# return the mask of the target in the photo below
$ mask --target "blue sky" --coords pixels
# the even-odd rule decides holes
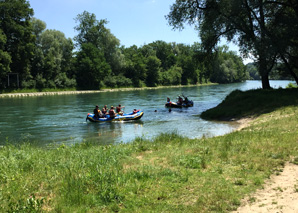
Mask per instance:
[[[193,27],[187,26],[183,31],[175,30],[175,32],[164,17],[170,12],[170,7],[176,0],[28,0],[34,11],[34,17],[44,21],[47,25],[47,29],[54,29],[63,32],[67,38],[72,38],[78,33],[73,29],[77,24],[74,19],[79,14],[85,11],[87,11],[96,15],[97,20],[105,19],[109,22],[106,26],[120,41],[121,45],[128,47],[135,45],[139,46],[153,42],[157,40],[161,40],[167,42],[172,42],[188,44],[192,44],[195,42],[200,42],[197,31]],[[234,44],[229,44],[230,50],[237,51],[238,48]]]

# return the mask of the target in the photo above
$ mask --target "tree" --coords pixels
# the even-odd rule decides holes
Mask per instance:
[[[31,22],[33,29],[33,34],[36,38],[35,43],[34,54],[31,66],[31,74],[33,79],[27,81],[27,83],[26,87],[33,87],[33,89],[36,85],[36,81],[37,79],[43,80],[42,74],[44,67],[44,57],[42,49],[41,39],[40,38],[42,34],[46,28],[46,23],[39,19],[33,18],[32,17]],[[41,88],[44,83],[40,84],[39,84]],[[38,78],[36,79],[36,76],[38,76]]]
[[[6,51],[4,50],[4,46],[6,43],[6,36],[4,35],[2,30],[0,28],[0,88],[4,88],[6,86],[4,82],[6,82],[7,75],[10,71],[11,58],[10,54]]]
[[[169,69],[170,67],[174,65],[173,62],[174,62],[172,56],[171,57],[172,48],[171,44],[159,40],[149,44],[149,46],[151,46],[155,52],[156,53],[156,57],[161,61],[161,67],[165,70]]]
[[[215,47],[221,38],[224,37],[229,41],[233,41],[238,44],[243,54],[253,54],[257,60],[259,72],[262,79],[262,87],[266,89],[270,88],[269,79],[269,73],[276,61],[278,51],[272,42],[268,32],[269,31],[268,24],[275,14],[275,9],[270,1],[256,0],[245,0],[241,1],[237,0],[221,0],[217,1],[213,0],[200,0],[196,1],[186,0],[177,0],[171,7],[171,11],[167,18],[170,24],[175,28],[182,29],[185,22],[195,25],[200,31],[200,36],[204,46],[208,49]]]
[[[79,48],[83,44],[89,43],[93,45],[101,51],[104,55],[106,62],[111,66],[112,70],[115,74],[119,74],[120,71],[124,65],[123,60],[124,56],[122,55],[120,49],[119,51],[120,42],[105,26],[108,22],[107,20],[103,20],[97,21],[95,14],[85,11],[81,14],[77,15],[75,20],[78,24],[74,29],[78,31],[78,35],[73,39],[78,43],[76,44]]]
[[[40,41],[42,53],[44,57],[44,65],[42,70],[42,74],[45,79],[49,81],[49,80],[54,81],[53,86],[63,87],[63,84],[59,78],[65,79],[65,76],[60,74],[69,72],[72,55],[73,48],[73,44],[71,39],[66,39],[64,33],[56,30],[47,30],[42,33],[40,37]]]
[[[1,54],[4,55],[3,61],[6,72],[12,71],[19,74],[21,82],[30,76],[30,65],[33,54],[35,37],[32,32],[32,28],[30,20],[33,15],[33,11],[30,7],[28,1],[24,0],[7,0],[3,1],[0,1],[0,20],[1,38],[2,42],[1,46]],[[9,64],[9,70],[7,65]],[[7,85],[1,85],[5,87]]]
[[[182,68],[175,65],[176,66],[173,66],[168,70],[164,72],[161,73],[161,81],[162,85],[180,85],[181,83],[182,71],[183,73]]]
[[[133,45],[125,50],[124,52],[126,63],[124,70],[125,77],[126,77],[132,80],[132,82],[135,87],[139,87],[143,86],[143,83],[146,79],[147,74],[146,63],[146,59],[142,54],[140,49],[135,45]]]
[[[161,61],[155,56],[149,56],[147,59],[146,67],[147,69],[147,75],[146,82],[147,86],[157,86],[159,82],[160,78],[160,71]]]
[[[222,47],[218,48],[217,52],[215,53],[214,62],[212,65],[213,69],[210,78],[211,82],[223,83],[227,83],[240,82],[246,79],[247,78],[246,73],[246,71],[241,58],[237,56],[235,52],[231,51],[228,51],[227,45]]]
[[[298,2],[293,0],[280,0],[278,1],[269,1],[275,9],[275,13],[270,24],[267,25],[270,30],[266,31],[266,32],[276,46],[279,55],[278,56],[280,60],[277,66],[281,66],[280,62],[284,63],[285,70],[287,70],[290,75],[294,78],[298,85],[298,76],[297,78],[298,72]]]
[[[217,48],[217,50],[215,54],[214,55],[214,61],[212,64],[213,69],[211,74],[210,79],[212,82],[223,83],[227,83],[240,82],[246,79],[247,79],[246,70],[241,58],[234,52],[232,51],[228,51],[228,47],[224,45],[224,46]]]
[[[105,77],[109,75],[111,71],[111,69],[109,65],[105,60],[103,53],[91,43],[84,43],[81,47],[81,52],[80,50],[77,54],[76,60],[77,74],[76,72],[77,79],[77,83],[79,87],[79,88],[88,89],[100,89],[103,85],[103,81]]]

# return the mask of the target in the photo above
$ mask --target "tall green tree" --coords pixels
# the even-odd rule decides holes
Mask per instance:
[[[99,89],[103,86],[103,82],[106,76],[107,76],[111,73],[111,69],[109,65],[105,60],[103,53],[91,43],[86,43],[82,44],[81,49],[77,54],[76,60],[77,76],[77,83],[79,88],[86,89]]]
[[[44,57],[44,65],[42,70],[42,74],[45,79],[52,82],[52,86],[57,87],[64,87],[67,80],[67,74],[70,69],[71,65],[71,61],[73,48],[73,44],[71,38],[67,39],[63,33],[59,31],[55,30],[47,30],[42,33],[40,37],[40,41],[42,53]]]
[[[268,24],[275,14],[275,9],[271,3],[275,1],[252,0],[245,0],[241,1],[237,0],[200,0],[196,1],[186,0],[177,0],[171,7],[171,11],[167,17],[170,24],[175,28],[183,28],[184,23],[188,23],[196,26],[200,31],[200,36],[205,47],[208,48],[214,47],[219,42],[220,38],[224,37],[229,41],[233,41],[238,44],[243,54],[253,54],[257,61],[259,70],[262,80],[262,87],[265,89],[270,88],[268,75],[276,61],[278,51],[269,36],[268,31],[270,31]]]
[[[240,82],[246,79],[247,79],[246,70],[241,58],[234,52],[232,51],[228,51],[228,47],[226,46],[222,46],[224,47],[219,47],[214,55],[214,61],[212,64],[212,72],[210,78],[211,82],[223,83],[227,83]]]
[[[135,45],[125,49],[124,53],[126,64],[124,70],[125,77],[126,77],[132,80],[133,86],[138,87],[144,86],[143,85],[147,76],[146,62],[146,58],[142,55],[142,51]]]
[[[210,73],[207,68],[210,63],[208,65],[208,59],[207,61],[208,55],[204,50],[202,44],[197,42],[195,42],[191,47],[192,52],[192,56],[193,60],[196,65],[198,77],[198,83],[202,84],[203,83],[207,83],[210,77]],[[213,64],[212,61],[211,64]]]
[[[106,62],[111,66],[112,70],[115,74],[119,74],[120,71],[124,65],[124,60],[123,62],[124,57],[121,53],[120,48],[120,41],[104,26],[109,23],[107,20],[103,19],[99,21],[96,18],[95,14],[85,11],[79,15],[74,19],[78,24],[74,29],[79,33],[74,39],[78,47],[79,47],[83,44],[89,43],[92,44],[101,51],[104,55]]]
[[[151,46],[155,52],[156,53],[156,57],[161,61],[161,66],[163,69],[164,70],[168,70],[171,66],[175,65],[173,64],[174,60],[170,57],[172,57],[172,47],[170,43],[165,43],[167,42],[163,41],[158,40],[158,41],[153,42],[148,45]]]
[[[155,56],[149,56],[147,59],[146,64],[147,72],[146,81],[146,85],[149,86],[157,86],[159,84],[160,78],[161,61]]]
[[[38,75],[42,74],[44,67],[44,55],[42,50],[41,37],[42,33],[45,31],[46,27],[46,23],[41,20],[36,18],[32,18],[31,21],[33,29],[33,34],[36,38],[34,52],[34,56],[32,62],[31,70],[31,74],[33,79]],[[34,87],[34,83],[32,85],[29,84],[26,86],[31,87],[29,86]],[[31,82],[34,82],[32,79]]]
[[[0,29],[0,88],[4,88],[6,85],[6,80],[7,76],[10,71],[11,58],[10,54],[6,51],[5,52],[4,47],[6,43],[6,37],[3,33],[2,29]]]
[[[161,80],[160,80],[162,85],[180,85],[181,83],[182,72],[183,72],[182,68],[177,66],[178,65],[175,65],[170,68],[170,69],[166,71],[161,73]]]
[[[31,9],[28,1],[24,0],[2,0],[0,3],[0,28],[2,31],[2,42],[4,34],[6,38],[5,44],[3,41],[2,44],[1,51],[6,55],[5,59],[6,63],[9,61],[9,57],[11,58],[10,69],[11,72],[18,73],[21,81],[26,80],[30,75],[30,69],[31,61],[33,54],[34,47],[35,37],[32,32],[32,26],[30,21],[33,15],[33,9]],[[6,65],[3,67],[7,67],[7,64]]]

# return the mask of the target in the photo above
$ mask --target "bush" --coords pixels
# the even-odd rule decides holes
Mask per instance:
[[[104,84],[108,87],[112,88],[119,87],[130,87],[132,85],[132,81],[128,78],[122,75],[114,76],[109,75],[111,76],[106,77],[104,81]]]
[[[286,88],[297,88],[297,85],[292,83],[289,83]]]
[[[36,88],[41,89],[41,88],[45,88],[46,86],[46,80],[47,79],[43,78],[42,74],[37,74],[36,77]]]

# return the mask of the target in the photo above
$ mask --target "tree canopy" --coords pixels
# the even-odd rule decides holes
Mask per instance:
[[[65,37],[64,33],[53,29],[47,29],[45,22],[34,17],[28,1],[24,0],[6,0],[0,2],[0,89],[8,88],[7,79],[9,73],[17,73],[20,77],[20,88],[63,88],[98,89],[106,87],[141,87],[145,86],[202,84],[210,82],[219,83],[226,83],[239,82],[249,78],[242,60],[235,52],[229,51],[226,46],[218,46],[218,41],[223,37],[238,44],[243,55],[251,54],[258,60],[254,67],[248,67],[250,71],[258,69],[258,74],[252,76],[261,76],[264,88],[269,88],[269,77],[277,78],[281,70],[288,72],[294,77],[297,72],[297,22],[293,23],[289,20],[297,20],[297,4],[293,1],[280,0],[280,2],[270,1],[263,2],[258,0],[253,1],[245,0],[241,1],[231,0],[206,0],[192,1],[178,0],[172,5],[170,14],[166,17],[174,28],[183,28],[185,23],[193,24],[200,31],[201,43],[188,44],[170,43],[159,40],[140,46],[125,47],[120,45],[120,41],[107,27],[108,23],[107,19],[97,20],[95,14],[85,11],[75,17],[77,34],[73,39]],[[274,71],[274,75],[268,75],[272,69],[279,72]],[[16,87],[16,84],[12,84],[8,87]],[[283,42],[277,42],[280,38]]]
[[[285,57],[284,61],[286,62],[286,58],[290,59],[290,56],[285,54],[290,52],[292,42],[282,42],[282,44],[277,44],[279,39],[286,38],[291,41],[297,40],[297,30],[294,30],[292,35],[289,35],[289,28],[293,29],[297,29],[297,5],[297,1],[291,0],[272,1],[256,0],[200,0],[196,1],[186,0],[176,0],[171,7],[171,11],[167,16],[169,23],[175,28],[182,29],[185,23],[193,25],[200,31],[200,35],[204,48],[209,51],[217,45],[221,38],[225,38],[229,41],[235,42],[240,48],[242,54],[247,55],[251,54],[255,57],[258,67],[259,73],[262,79],[262,84],[264,89],[270,88],[269,79],[269,74],[277,59]],[[284,19],[277,19],[275,15],[284,16]],[[296,22],[290,22],[290,18],[296,20]],[[295,76],[292,71],[293,77]]]

